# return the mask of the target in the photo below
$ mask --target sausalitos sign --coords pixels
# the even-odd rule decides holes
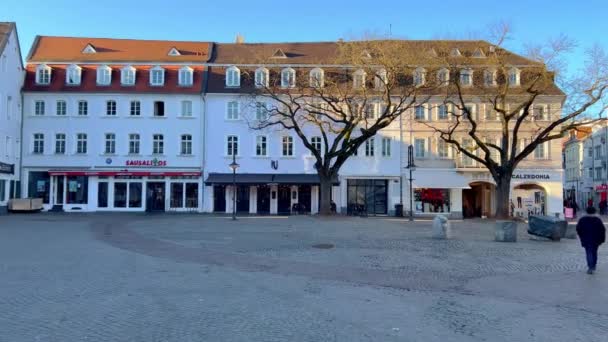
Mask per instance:
[[[167,161],[154,158],[155,159],[147,160],[127,160],[126,162],[126,166],[139,166],[158,167],[162,167],[167,166]]]
[[[548,174],[515,174],[511,177],[514,179],[533,179],[548,180],[550,179],[550,175]]]

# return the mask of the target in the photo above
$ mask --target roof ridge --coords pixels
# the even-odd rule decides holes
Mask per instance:
[[[100,40],[123,41],[133,41],[156,42],[165,42],[170,43],[168,42],[185,43],[193,43],[208,44],[212,41],[206,41],[184,40],[173,40],[151,39],[125,38],[96,37],[82,36],[61,36],[43,35],[39,35],[40,38],[61,38],[68,39],[91,40]]]

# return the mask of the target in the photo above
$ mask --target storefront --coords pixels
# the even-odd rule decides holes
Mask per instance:
[[[384,215],[388,214],[388,179],[347,179],[347,215],[354,215],[364,213],[368,215]]]
[[[462,190],[470,188],[468,179],[464,175],[453,170],[443,169],[428,169],[418,168],[412,173],[413,199],[414,213],[418,216],[433,216],[439,214],[446,215],[450,218],[462,218],[463,214],[462,209]],[[407,204],[405,210],[409,210]]]
[[[19,197],[18,189],[20,188],[20,183],[15,178],[15,165],[13,164],[4,163],[0,162],[0,214],[6,213],[9,199]]]

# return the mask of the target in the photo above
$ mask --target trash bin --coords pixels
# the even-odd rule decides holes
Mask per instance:
[[[403,205],[401,204],[395,204],[395,216],[398,217],[403,217]]]

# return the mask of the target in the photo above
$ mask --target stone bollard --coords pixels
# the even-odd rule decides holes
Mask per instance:
[[[433,232],[433,238],[438,239],[449,239],[452,237],[451,230],[451,225],[449,221],[446,217],[442,215],[437,215],[433,220],[433,224],[432,228]]]
[[[495,226],[495,241],[502,242],[517,242],[517,222],[513,221],[496,221]]]

